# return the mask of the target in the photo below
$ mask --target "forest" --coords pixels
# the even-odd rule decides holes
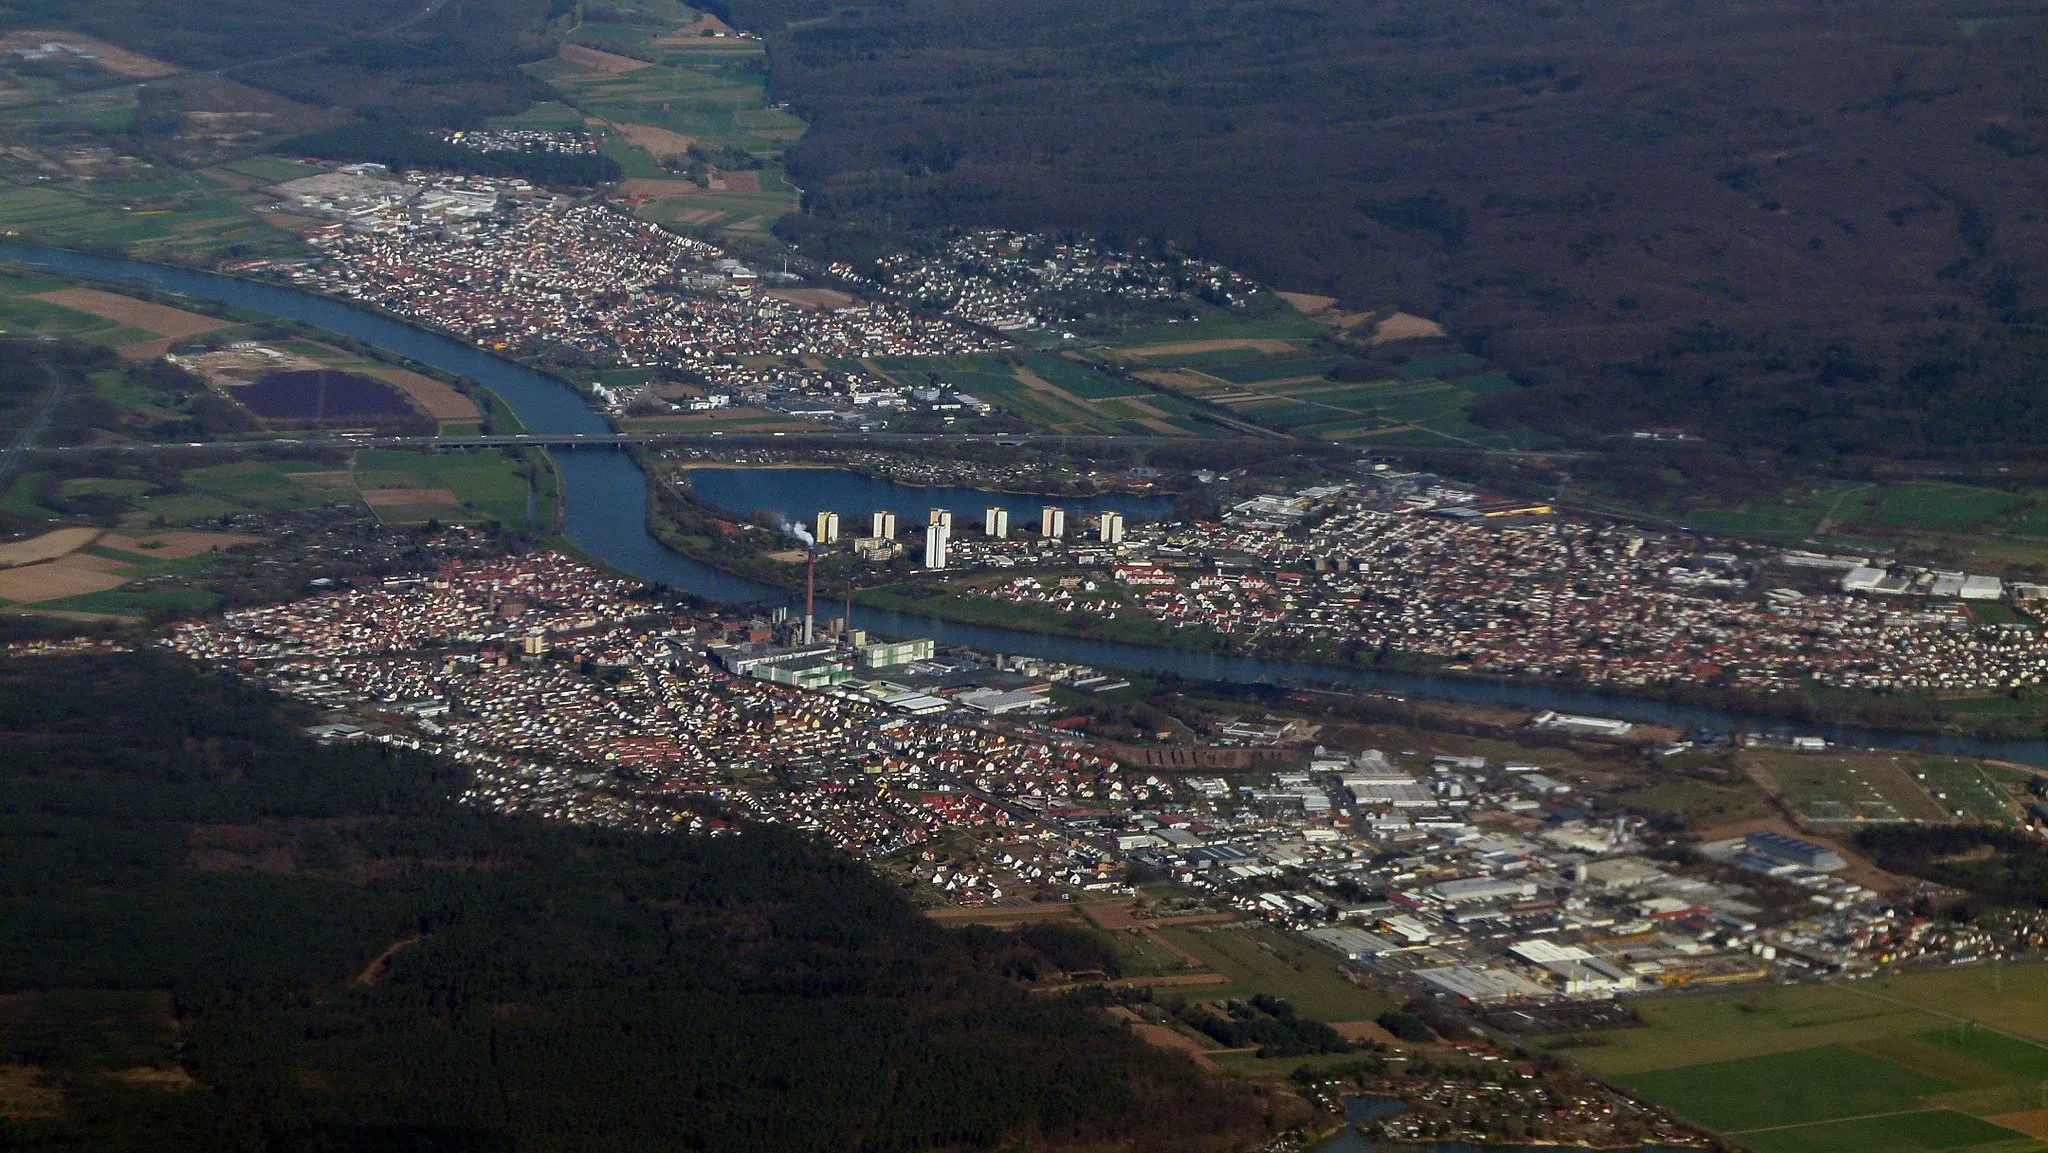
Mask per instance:
[[[283,3],[278,0],[209,0],[202,4],[133,0],[0,0],[0,28],[74,29],[192,71],[223,69],[231,78],[306,105],[347,110],[370,120],[423,126],[473,127],[485,117],[518,113],[547,92],[545,87],[520,71],[519,64],[554,54],[550,31],[573,16],[574,0],[455,0],[430,7],[421,0],[332,0],[319,4]]]
[[[2048,396],[2036,385],[2043,342],[2043,226],[2032,205],[2044,173],[2042,17],[2034,7],[1976,0],[1784,0],[1457,4],[1420,0],[914,0],[850,7],[819,0],[732,0],[717,7],[769,37],[772,91],[813,124],[793,155],[793,179],[806,190],[807,250],[871,230],[946,223],[1072,228],[1176,242],[1282,288],[1429,314],[1528,386],[1486,401],[1485,420],[1533,425],[1583,441],[1642,427],[1680,427],[1733,446],[1799,455],[2022,456],[2048,442]]]
[[[1899,826],[1877,826],[1857,833],[1856,842],[1882,869],[1922,878],[1968,892],[1993,904],[2018,908],[2048,907],[2048,850],[2036,836],[2003,827],[1978,825]]]
[[[1006,975],[1098,962],[1089,949],[1057,934],[952,933],[932,925],[865,867],[785,831],[753,827],[722,837],[644,835],[486,817],[450,802],[462,773],[442,761],[373,744],[316,745],[295,732],[315,717],[249,687],[152,654],[0,662],[0,934],[0,1083],[0,1148],[30,1150],[613,1150],[1230,1149],[1261,1135],[1284,1099],[1206,1078],[1183,1058],[1148,1048],[1078,1001],[1025,995]]]

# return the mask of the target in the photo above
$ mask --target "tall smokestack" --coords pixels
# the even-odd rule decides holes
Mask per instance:
[[[814,550],[807,553],[806,596],[806,608],[803,626],[803,644],[808,645],[814,643],[815,577],[815,564],[816,554]]]

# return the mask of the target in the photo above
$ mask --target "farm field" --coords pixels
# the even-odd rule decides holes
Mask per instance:
[[[385,521],[420,522],[435,518],[450,521],[496,522],[514,531],[528,526],[529,486],[515,459],[496,451],[447,451],[434,453],[376,450],[365,450],[356,454],[352,478],[368,503]],[[552,512],[551,505],[535,509],[542,517]]]
[[[671,227],[764,234],[777,218],[799,208],[798,194],[783,178],[776,162],[789,145],[805,133],[804,122],[767,104],[763,46],[755,39],[681,33],[701,26],[702,16],[678,4],[644,0],[638,14],[652,23],[584,22],[557,58],[529,65],[527,71],[559,89],[588,114],[589,126],[606,134],[600,150],[620,163],[630,180],[620,189],[639,216]],[[565,127],[576,112],[564,105],[540,105],[505,126]],[[693,158],[703,183],[688,178]]]
[[[1123,347],[1104,354],[1151,383],[1215,407],[1248,424],[1298,436],[1364,443],[1435,444],[1494,447],[1535,447],[1528,433],[1500,433],[1473,425],[1467,413],[1477,399],[1516,387],[1512,379],[1466,353],[1416,356],[1404,360],[1393,377],[1361,383],[1329,379],[1338,358],[1305,339],[1240,339],[1166,342]]]
[[[1854,982],[1665,996],[1633,1002],[1647,1026],[1590,1036],[1591,1044],[1565,1051],[1571,1060],[1760,1152],[1970,1150],[1980,1153],[2039,1153],[2048,1146],[2037,1139],[2042,1082],[2048,1079],[2048,965],[1973,966]]]
[[[248,210],[261,199],[237,192],[201,174],[190,174],[191,190],[167,192],[156,182],[146,186],[99,185],[89,192],[50,184],[0,187],[0,233],[65,247],[116,247],[133,255],[162,260],[203,262],[232,250],[245,256],[284,255],[301,251],[299,240]]]
[[[1181,396],[1102,372],[1087,363],[1050,353],[1028,352],[1016,354],[946,357],[881,357],[859,362],[860,367],[906,386],[936,379],[985,401],[1019,419],[1060,432],[1212,437],[1225,428],[1194,416],[1205,408]]]
[[[78,613],[131,617],[208,609],[217,601],[210,591],[188,588],[125,588],[136,581],[179,576],[195,570],[203,557],[216,550],[256,542],[256,537],[212,532],[155,532],[116,534],[89,528],[60,529],[15,545],[14,558],[32,558],[0,570],[0,607],[44,613]]]

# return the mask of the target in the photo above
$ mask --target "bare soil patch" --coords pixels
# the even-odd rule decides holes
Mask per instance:
[[[183,1069],[175,1066],[167,1067],[137,1066],[114,1072],[108,1075],[113,1079],[129,1085],[174,1090],[181,1090],[199,1087],[198,1083]]]
[[[1398,1044],[1398,1039],[1375,1021],[1365,1021],[1331,1022],[1329,1026],[1347,1041],[1355,1043],[1368,1042],[1390,1045]]]
[[[0,608],[0,615],[32,617],[65,620],[80,623],[102,623],[135,624],[143,623],[143,618],[126,614],[100,613],[69,610],[39,609],[31,607]]]
[[[1249,350],[1275,354],[1295,351],[1295,345],[1285,340],[1257,338],[1185,341],[1144,346],[1121,350],[1126,355],[1142,358],[1158,356],[1193,354],[1216,351]]]
[[[250,535],[193,531],[168,531],[146,535],[123,534],[110,537],[105,542],[113,547],[158,559],[174,560],[185,559],[216,550],[260,542],[262,538]]]
[[[1380,344],[1412,339],[1420,339],[1441,337],[1446,333],[1441,325],[1433,321],[1406,313],[1397,312],[1377,323],[1370,343]]]
[[[116,347],[115,352],[121,358],[133,361],[149,361],[158,359],[168,354],[175,341],[171,338],[159,338],[153,340],[140,342]]]
[[[686,155],[690,146],[697,142],[694,138],[662,128],[648,125],[612,122],[607,121],[607,125],[622,135],[631,143],[646,150],[658,159]],[[698,187],[689,181],[665,182],[687,184],[694,188]]]
[[[233,322],[92,289],[74,288],[39,294],[33,298],[107,319],[123,325],[156,333],[163,337],[178,339],[233,326]]]
[[[1029,388],[1077,405],[1086,406],[1088,402],[1070,393],[1039,376],[1029,369],[1020,366],[1013,370],[1013,375]]]
[[[476,405],[471,398],[440,381],[409,370],[393,368],[368,369],[368,373],[398,387],[423,408],[430,417],[442,421],[476,420],[480,415]]]
[[[1985,1121],[2038,1138],[2048,1139],[2048,1108],[2027,1111],[2001,1114],[1983,1117]]]
[[[1328,296],[1303,293],[1275,292],[1279,297],[1293,306],[1304,315],[1312,317],[1334,308],[1337,302],[1336,298]]]
[[[559,51],[559,57],[568,63],[612,74],[624,74],[651,67],[651,63],[579,45],[564,44]]]
[[[758,193],[762,190],[760,173],[750,171],[731,171],[724,173],[723,177],[726,190],[732,192]]]
[[[1902,892],[1916,884],[1915,879],[1890,873],[1879,868],[1844,838],[1838,838],[1802,829],[1782,815],[1730,823],[1707,830],[1698,835],[1702,842],[1727,840],[1754,832],[1770,831],[1834,848],[1848,863],[1848,867],[1833,874],[1846,880],[1880,892]]]
[[[0,37],[0,51],[33,48],[48,42],[60,42],[91,53],[103,68],[120,77],[150,78],[171,75],[181,71],[176,66],[74,32],[22,30]]]
[[[694,21],[671,33],[658,38],[655,43],[659,44],[682,43],[693,40],[732,36],[733,28],[713,14],[703,13]],[[713,33],[712,37],[705,37],[706,32]]]
[[[1045,921],[1071,919],[1076,911],[1073,905],[1065,903],[1039,903],[1020,906],[999,906],[976,908],[942,908],[925,910],[925,916],[932,920],[949,924],[975,924],[1002,927]]]
[[[1206,1053],[1201,1045],[1190,1038],[1168,1027],[1142,1021],[1131,1023],[1130,1028],[1136,1036],[1153,1046],[1185,1053],[1204,1069],[1215,1071],[1218,1067]]]
[[[44,1083],[40,1067],[23,1063],[0,1064],[0,1117],[9,1120],[28,1120],[55,1116],[62,1103],[62,1095],[54,1085]]]
[[[102,530],[86,527],[54,530],[29,539],[0,544],[0,567],[10,567],[52,560],[87,546],[100,536]]]
[[[621,195],[645,199],[664,199],[706,195],[707,190],[692,181],[648,178],[629,178],[619,183],[618,190]]]
[[[447,489],[396,488],[366,490],[363,495],[365,503],[374,508],[436,506],[441,507],[457,507],[460,503],[455,494]]]
[[[852,304],[853,299],[849,294],[836,290],[823,288],[779,289],[767,291],[766,296],[813,309],[838,309]]]
[[[373,985],[381,982],[388,973],[393,959],[402,951],[420,942],[423,938],[418,935],[394,942],[373,959],[355,979],[355,983],[361,985]]]
[[[28,604],[114,589],[127,582],[125,576],[101,570],[100,565],[108,563],[101,558],[68,558],[8,569],[0,572],[0,600]],[[79,563],[80,560],[100,563]]]

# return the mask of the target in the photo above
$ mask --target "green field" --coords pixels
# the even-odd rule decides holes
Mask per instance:
[[[167,192],[159,183],[127,186],[111,185],[88,192],[54,185],[0,186],[0,232],[19,234],[25,238],[67,247],[117,247],[137,255],[192,260],[216,256],[230,250],[249,255],[283,254],[301,251],[299,240],[248,212],[246,206],[262,197],[234,193],[197,173],[191,190]]]
[[[1158,929],[1161,937],[1203,959],[1207,967],[1230,978],[1231,985],[1188,987],[1188,995],[1202,1000],[1241,997],[1260,992],[1287,1000],[1304,1016],[1326,1021],[1368,1020],[1395,1007],[1386,996],[1357,987],[1341,976],[1332,960],[1305,945],[1264,930],[1185,928]]]
[[[2015,494],[1968,486],[1942,483],[1917,483],[1886,486],[1876,504],[1870,518],[1884,525],[1942,530],[1963,530],[1991,520],[2020,502],[2022,498]]]
[[[593,120],[606,135],[599,147],[633,178],[679,180],[684,174],[660,167],[661,149],[644,138],[634,141],[629,128],[609,129],[603,125],[642,126],[681,136],[710,154],[725,183],[694,194],[651,199],[637,210],[642,217],[677,228],[715,228],[763,235],[776,219],[799,208],[799,194],[783,179],[777,163],[783,152],[807,130],[801,119],[767,105],[765,55],[759,40],[681,37],[666,34],[697,18],[695,12],[676,4],[645,0],[633,6],[647,23],[584,22],[570,35],[571,44],[630,57],[650,66],[613,73],[556,58],[526,66],[529,73],[553,86],[574,104],[547,102],[499,124],[529,128],[568,128]],[[754,168],[724,158],[726,149],[741,151],[766,165]],[[673,155],[685,146],[670,137],[666,152]],[[718,215],[708,221],[691,217],[707,210]]]
[[[2012,823],[2018,819],[2012,809],[2011,795],[2005,787],[2005,781],[2020,773],[2016,770],[2002,770],[1973,761],[1944,758],[1924,761],[1913,770],[1917,778],[1926,788],[1936,803],[1959,819],[2005,823]]]
[[[1763,1153],[1801,1153],[1970,1149],[1988,1153],[2042,1153],[2048,1146],[1986,1119],[2042,1108],[2048,1081],[2048,964],[1971,966],[1852,982],[1671,995],[1636,1001],[1646,1027],[1598,1034],[1568,1053],[1573,1061]]]
[[[1486,396],[1519,387],[1503,372],[1489,370],[1485,361],[1463,353],[1411,358],[1389,379],[1363,382],[1335,381],[1326,376],[1337,361],[1300,340],[1285,350],[1217,349],[1145,356],[1141,347],[1122,354],[1123,363],[1167,388],[1222,408],[1247,422],[1291,435],[1357,443],[1430,444],[1515,448],[1542,447],[1547,438],[1522,430],[1495,431],[1472,423],[1470,409]]]
[[[1776,780],[1786,800],[1812,820],[1887,819],[1944,820],[1948,814],[1912,774],[1919,770],[1900,757],[1888,754],[1857,754],[1835,755],[1772,752],[1755,754],[1756,761]]]
[[[1881,1059],[1840,1046],[1825,1046],[1765,1056],[1691,1065],[1614,1078],[1616,1083],[1650,1098],[1707,1127],[1722,1132],[1770,1128],[1912,1108],[1916,1100],[1960,1088],[1956,1084],[1897,1066]]]
[[[1991,1123],[1951,1110],[1929,1110],[1909,1113],[1810,1124],[1762,1132],[1742,1132],[1737,1139],[1760,1153],[1931,1153],[1967,1149],[1982,1153],[2033,1153],[2048,1146]]]
[[[937,381],[984,400],[1020,420],[1062,432],[1099,433],[1218,435],[1219,429],[1191,418],[1203,406],[1178,394],[1107,374],[1088,365],[1050,353],[1014,353],[1015,365],[1004,356],[986,355],[943,357],[881,357],[865,362],[876,372],[906,386]],[[1028,372],[1051,389],[1029,382],[1019,374]]]
[[[363,489],[446,489],[460,502],[455,506],[423,504],[380,507],[380,518],[405,522],[423,522],[431,518],[447,521],[495,521],[512,529],[527,526],[529,486],[518,470],[518,461],[498,451],[407,452],[387,450],[364,450],[357,454],[353,480]],[[543,515],[551,510],[537,509]]]

